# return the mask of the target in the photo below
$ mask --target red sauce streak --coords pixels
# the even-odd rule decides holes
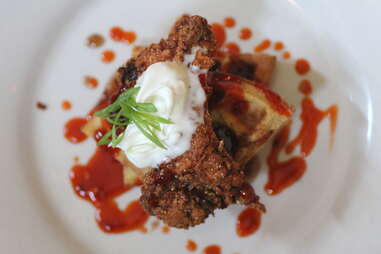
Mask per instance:
[[[242,211],[238,217],[237,223],[236,226],[236,232],[239,237],[247,237],[253,234],[259,229],[261,222],[261,217],[262,213],[258,210],[253,208],[247,208]]]
[[[102,35],[98,34],[93,34],[89,36],[86,41],[86,45],[91,48],[97,48],[101,47],[104,43],[105,41]]]
[[[47,105],[46,104],[39,101],[36,103],[36,107],[41,110],[46,110],[47,109]]]
[[[299,91],[305,95],[310,95],[312,92],[313,91],[312,86],[309,80],[302,80],[299,84],[299,88],[298,86]]]
[[[115,159],[113,154],[115,149],[104,147],[97,147],[96,151],[87,164],[83,165],[76,165],[72,167],[70,174],[70,179],[74,190],[78,196],[92,203],[97,210],[96,220],[100,228],[107,233],[119,233],[141,229],[145,224],[148,219],[148,216],[141,206],[139,201],[133,201],[127,205],[126,209],[120,209],[114,199],[127,191],[132,187],[126,186],[123,182],[123,166]]]
[[[110,36],[114,41],[121,42],[133,43],[136,39],[136,33],[131,31],[126,31],[121,28],[122,27],[115,26],[117,27],[112,27],[110,30]]]
[[[237,43],[231,42],[228,43],[224,45],[224,50],[229,53],[232,54],[238,54],[242,51],[241,50]]]
[[[254,49],[256,53],[259,53],[267,49],[271,46],[271,41],[267,39],[265,40],[264,40],[259,44],[254,48],[256,49]]]
[[[223,26],[217,23],[214,23],[211,25],[212,31],[216,39],[216,43],[217,47],[218,48],[222,47],[226,40],[226,34],[225,30]]]
[[[85,85],[90,88],[94,89],[98,87],[98,83],[99,84],[97,79],[95,77],[89,76],[85,76],[84,81]]]
[[[62,109],[67,111],[71,109],[72,107],[72,103],[71,105],[70,101],[66,100],[64,100],[61,105]]]
[[[251,38],[252,34],[252,32],[250,28],[243,28],[240,30],[240,34],[239,36],[241,40],[247,40]]]
[[[208,246],[204,249],[202,253],[205,254],[221,254],[221,249],[219,245],[210,245]]]
[[[289,140],[290,124],[288,124],[278,133],[274,139],[270,153],[267,159],[267,163],[269,167],[268,176],[268,181],[265,186],[265,190],[269,195],[273,195],[277,194],[281,192],[286,188],[292,185],[303,176],[307,165],[304,158],[299,156],[293,157],[285,161],[281,162],[279,160],[280,153],[284,147],[285,147]]]
[[[284,48],[284,44],[282,42],[278,41],[274,43],[274,50],[279,51],[280,51]]]
[[[110,50],[105,50],[102,54],[102,60],[104,63],[108,63],[112,62],[115,58],[115,54],[114,51]]]
[[[170,232],[170,228],[166,225],[165,224],[162,228],[162,233],[167,234]]]
[[[87,139],[87,137],[81,130],[83,126],[87,123],[87,119],[85,118],[84,118],[77,117],[70,120],[65,124],[64,129],[64,135],[67,140],[74,144],[76,144],[82,142]]]
[[[310,66],[309,62],[305,59],[297,59],[296,63],[295,64],[295,70],[298,74],[303,75],[307,74],[310,70]]]
[[[323,111],[316,107],[313,101],[310,97],[305,97],[302,101],[302,111],[300,117],[302,122],[302,126],[297,137],[288,144],[286,148],[286,153],[292,153],[296,146],[300,144],[302,156],[308,156],[312,151],[316,143],[317,139],[318,131],[318,127],[321,122],[324,118],[329,117],[330,125],[330,137],[331,145],[333,142],[333,135],[335,131],[337,122],[338,110],[338,106],[334,105],[330,106],[327,110]]]
[[[236,22],[234,18],[232,17],[227,17],[224,19],[224,23],[225,27],[230,28],[234,27],[236,24]]]
[[[287,51],[283,53],[283,58],[285,59],[289,59],[291,57],[291,53]]]
[[[188,251],[193,252],[197,250],[197,246],[196,242],[195,242],[192,240],[188,240],[186,244],[186,248]]]

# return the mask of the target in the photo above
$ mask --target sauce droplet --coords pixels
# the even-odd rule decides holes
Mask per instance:
[[[67,111],[71,109],[72,107],[72,103],[71,105],[70,101],[66,100],[64,100],[61,105],[62,109]]]
[[[324,118],[329,117],[330,127],[330,141],[332,145],[337,122],[338,110],[338,106],[334,105],[330,106],[327,110],[323,111],[316,107],[313,101],[310,97],[305,97],[302,101],[302,111],[300,116],[302,123],[301,128],[296,138],[289,143],[286,148],[286,153],[290,153],[294,151],[295,147],[300,144],[301,151],[303,156],[308,156],[312,151],[316,144],[318,133],[318,127],[321,122]]]
[[[252,32],[250,28],[243,28],[240,30],[240,34],[239,36],[241,40],[247,40],[251,38],[252,34]]]
[[[191,252],[193,252],[197,250],[197,244],[192,240],[188,240],[186,244],[186,249]]]
[[[162,228],[162,233],[167,234],[170,232],[170,228],[166,225],[165,224]]]
[[[310,70],[310,66],[309,62],[305,59],[301,58],[302,59],[297,59],[296,63],[295,64],[295,70],[298,74],[303,75],[307,74]]]
[[[267,163],[269,168],[268,175],[268,180],[265,186],[265,190],[269,195],[273,195],[277,194],[281,192],[288,187],[292,185],[303,176],[307,165],[303,157],[297,156],[291,158],[285,161],[281,162],[279,161],[279,157],[282,150],[286,145],[289,139],[290,128],[290,124],[288,124],[278,133],[274,139],[270,153],[267,159]]]
[[[136,39],[136,33],[131,31],[126,31],[121,28],[122,27],[115,26],[117,27],[112,27],[110,30],[110,36],[114,41],[121,42],[133,43]]]
[[[274,50],[279,51],[280,51],[284,48],[284,44],[282,42],[278,41],[274,43]]]
[[[226,39],[226,35],[224,27],[217,23],[215,23],[211,25],[212,30],[214,35],[216,39],[216,44],[217,48],[219,48],[225,43]]]
[[[64,135],[67,140],[74,144],[79,143],[87,139],[87,137],[81,130],[82,128],[87,122],[86,118],[82,118],[78,117],[70,120],[65,124],[64,129]]]
[[[227,17],[224,19],[224,23],[225,27],[230,28],[234,27],[236,23],[235,19],[232,17]]]
[[[102,60],[104,63],[108,63],[112,62],[115,58],[115,54],[114,51],[110,50],[105,50],[102,54]]]
[[[240,48],[237,43],[231,42],[230,42],[226,44],[225,43],[224,50],[227,52],[231,54],[239,54],[241,50],[240,49]]]
[[[267,39],[264,40],[259,44],[254,48],[256,49],[254,49],[256,53],[259,53],[267,49],[271,46],[271,41]]]
[[[302,80],[299,84],[298,90],[305,95],[310,95],[312,92],[312,86],[310,82],[311,81],[304,79],[306,80]]]
[[[291,53],[287,51],[283,53],[283,58],[285,59],[289,59],[291,57]]]
[[[85,85],[90,88],[93,88],[94,89],[98,87],[98,81],[95,77],[89,76],[85,76],[84,81]]]
[[[36,107],[41,110],[46,110],[47,109],[47,105],[44,103],[39,101],[36,103]]]
[[[93,34],[89,36],[86,41],[86,45],[91,48],[97,48],[101,47],[104,43],[105,41],[103,36],[99,34]]]
[[[247,208],[242,211],[238,217],[237,223],[236,226],[236,232],[239,237],[245,237],[249,236],[253,234],[259,229],[261,222],[261,217],[262,213],[256,209],[252,208]]]
[[[203,254],[221,254],[221,249],[219,245],[211,245],[207,246],[203,251]]]

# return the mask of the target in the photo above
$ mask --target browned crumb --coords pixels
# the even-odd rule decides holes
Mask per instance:
[[[40,110],[46,110],[47,109],[47,105],[44,103],[40,101],[39,101],[36,103],[36,107]]]

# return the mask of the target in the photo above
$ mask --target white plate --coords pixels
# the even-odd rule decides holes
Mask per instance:
[[[0,212],[0,247],[5,253],[186,253],[185,242],[191,238],[199,244],[199,251],[208,244],[220,244],[224,253],[359,253],[380,253],[381,245],[378,241],[381,208],[378,184],[380,177],[379,141],[381,135],[373,132],[380,126],[378,95],[380,91],[377,64],[381,56],[379,49],[380,35],[373,35],[381,24],[378,16],[381,4],[368,0],[361,3],[321,1],[311,3],[290,0],[204,1],[140,1],[102,1],[98,2],[58,1],[8,2],[0,11],[2,34],[0,43],[1,115],[0,135],[2,142],[0,193],[2,208]],[[216,213],[215,218],[202,225],[188,231],[172,229],[170,234],[164,235],[159,230],[145,235],[137,232],[115,235],[108,235],[100,231],[94,220],[94,209],[73,194],[68,177],[73,157],[79,155],[83,163],[95,148],[92,141],[74,146],[65,141],[62,135],[63,124],[71,117],[85,114],[97,100],[102,89],[90,90],[82,85],[83,75],[96,75],[103,85],[116,68],[128,58],[131,48],[108,40],[103,49],[110,48],[117,52],[117,59],[111,64],[105,65],[99,59],[101,51],[84,47],[85,38],[94,31],[107,35],[110,26],[121,25],[138,32],[137,44],[152,42],[164,36],[172,22],[184,12],[205,16],[212,22],[221,22],[226,15],[236,17],[238,28],[229,32],[232,37],[240,26],[250,26],[254,32],[253,40],[241,44],[243,49],[248,50],[265,38],[284,41],[294,58],[305,57],[311,62],[314,71],[308,76],[315,85],[314,98],[320,108],[325,108],[336,102],[340,110],[334,147],[329,151],[327,120],[321,125],[318,143],[313,153],[308,159],[308,170],[302,179],[293,186],[277,196],[267,196],[262,190],[267,177],[264,170],[253,183],[269,211],[262,219],[262,226],[256,234],[247,238],[238,238],[235,233],[235,220],[242,207],[233,207]],[[274,83],[274,89],[298,106],[301,98],[296,89],[299,78],[293,73],[292,60],[281,60]],[[60,104],[65,98],[73,102],[73,109],[67,112],[61,111]],[[34,108],[37,100],[47,102],[49,109],[43,112]],[[136,198],[140,192],[136,190],[127,194],[126,200]]]

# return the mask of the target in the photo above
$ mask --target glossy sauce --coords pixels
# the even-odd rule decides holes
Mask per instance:
[[[310,82],[311,81],[304,79],[306,80],[302,80],[299,84],[298,90],[303,94],[306,95],[310,95],[312,92],[312,86]]]
[[[99,34],[93,34],[89,36],[86,41],[86,45],[91,48],[98,48],[104,45],[105,40],[103,36]]]
[[[218,245],[210,245],[206,247],[205,248],[202,253],[203,254],[221,254],[221,247]]]
[[[87,137],[81,130],[83,126],[87,123],[87,119],[85,118],[78,117],[70,119],[68,122],[67,121],[64,127],[64,135],[67,140],[72,143],[75,144],[82,142],[87,139]]]
[[[214,23],[211,25],[212,31],[216,39],[216,43],[217,47],[218,48],[222,47],[226,40],[226,34],[225,30],[223,26],[217,23]]]
[[[98,81],[95,77],[91,76],[85,76],[84,81],[85,85],[90,88],[93,88],[94,89],[98,87]]]
[[[192,240],[188,240],[186,244],[186,248],[188,251],[193,252],[197,250],[197,246],[196,242],[195,242]]]
[[[303,156],[308,156],[312,151],[316,144],[317,139],[318,135],[318,127],[322,120],[327,117],[329,118],[330,126],[330,139],[332,144],[337,122],[338,106],[336,105],[331,105],[328,109],[323,111],[316,107],[313,101],[310,97],[305,97],[302,101],[302,112],[300,118],[302,122],[302,126],[296,138],[289,143],[286,148],[286,152],[289,153],[293,152],[296,146],[300,144],[300,149]]]
[[[251,38],[252,34],[252,32],[250,28],[242,28],[240,31],[239,38],[242,40],[247,40]]]
[[[102,60],[104,63],[108,63],[112,62],[115,58],[115,54],[114,51],[110,50],[105,50],[102,54]]]
[[[270,153],[267,159],[267,163],[269,168],[268,173],[268,180],[266,184],[264,189],[269,195],[273,195],[277,194],[281,192],[286,188],[292,185],[302,177],[305,171],[307,166],[306,162],[304,158],[300,156],[296,156],[289,159],[285,161],[279,161],[279,157],[282,150],[287,144],[289,139],[290,127],[290,123],[281,130],[279,132],[274,139]]]
[[[224,19],[224,23],[225,27],[230,28],[234,27],[236,23],[235,19],[232,17],[227,17]]]
[[[261,222],[261,218],[262,212],[256,209],[248,207],[242,211],[238,217],[236,227],[236,232],[239,237],[245,237],[249,236],[253,234],[259,229]]]
[[[64,100],[61,104],[62,109],[67,111],[71,109],[72,107],[72,105],[70,101],[66,100]]]
[[[133,43],[136,39],[137,37],[135,32],[130,31],[126,31],[124,30],[120,27],[116,26],[117,27],[112,27],[110,30],[110,36],[114,41],[118,42],[122,42]]]
[[[255,47],[254,51],[257,53],[263,52],[264,50],[268,49],[271,45],[271,41],[267,39],[265,40],[264,40],[259,44]]]
[[[278,41],[274,43],[274,50],[279,51],[280,51],[284,48],[284,44],[282,42]]]
[[[291,57],[291,53],[288,51],[287,51],[283,53],[283,58],[285,59],[289,59]]]
[[[225,51],[231,54],[238,54],[242,51],[241,50],[237,43],[231,42],[224,44],[224,51]]]
[[[305,59],[301,58],[302,59],[297,59],[296,63],[295,64],[295,70],[298,74],[303,75],[307,74],[310,70],[310,66],[309,62]]]
[[[124,185],[123,178],[123,166],[113,157],[116,150],[102,146],[98,146],[95,152],[86,165],[76,165],[72,167],[70,174],[70,179],[74,190],[78,196],[92,203],[97,210],[96,220],[100,228],[107,233],[118,233],[141,229],[148,219],[148,216],[141,206],[139,201],[133,201],[127,205],[126,209],[120,209],[114,199],[132,188]]]

